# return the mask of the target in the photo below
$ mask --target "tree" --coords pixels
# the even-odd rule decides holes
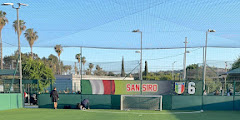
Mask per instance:
[[[218,77],[220,76],[215,72],[218,68],[214,67],[207,66],[206,69],[206,80],[205,78],[206,84],[205,83],[206,87],[206,90],[210,92],[210,93],[220,89],[221,85],[222,86],[220,81]],[[186,67],[188,68],[186,68],[187,74],[187,80],[204,80],[202,79],[203,75],[203,66],[199,66],[198,64],[192,64]]]
[[[16,66],[19,54],[18,55],[18,50],[14,52],[15,53],[9,56],[5,56],[3,59],[5,68],[6,67],[12,68],[10,67],[11,65],[13,70]],[[21,58],[23,63],[32,56],[30,55],[32,54],[26,53],[21,53],[22,58],[21,56]],[[33,55],[35,59],[35,60],[39,60],[40,59],[37,54],[33,54]]]
[[[227,77],[227,79],[228,81],[239,80],[239,78],[240,74],[238,73],[234,74],[229,74]],[[230,70],[232,70],[240,68],[240,56],[237,60],[236,59],[232,65],[232,66]],[[237,81],[235,87],[236,91],[240,91],[240,83],[238,82]]]
[[[2,35],[1,35],[3,27],[8,23],[8,19],[6,17],[6,12],[2,11],[0,11],[0,49],[1,55],[0,53],[1,57],[0,55],[1,59],[1,69],[3,69],[3,57],[2,52],[3,54],[2,47]]]
[[[64,68],[63,69],[66,74],[69,70],[70,72],[72,68],[71,65],[66,65],[62,67]]]
[[[75,63],[74,66],[75,76],[78,72],[77,65],[76,64],[78,63],[74,62]]]
[[[85,67],[84,66],[86,62],[86,57],[83,56],[81,59],[83,67],[83,71]]]
[[[60,65],[59,69],[59,73],[57,74],[61,74],[61,69],[60,60],[60,56],[63,50],[63,47],[60,45],[56,45],[54,48],[56,53],[58,54],[59,62],[59,67]]]
[[[89,70],[90,74],[91,75],[93,67],[94,67],[94,64],[93,63],[89,63],[89,68],[90,72]]]
[[[124,64],[124,57],[122,57],[122,62],[121,73],[121,77],[125,77],[126,73],[125,75]]]
[[[233,70],[239,68],[240,68],[240,57],[235,61],[234,62],[232,65],[231,70]]]
[[[110,71],[109,73],[108,71],[108,76],[115,76],[115,74],[114,73]]]
[[[75,55],[75,59],[77,59],[79,64],[79,76],[80,74],[81,68],[80,67],[81,57],[81,53]]]
[[[52,80],[55,80],[54,74],[53,74],[52,70],[41,61],[39,60],[28,59],[22,64],[23,68],[22,66],[23,72],[23,79],[32,80],[37,80],[39,81],[39,85],[40,91],[43,91],[43,89],[48,87],[51,84]]]
[[[103,71],[101,67],[98,65],[97,64],[96,69],[94,72],[94,75],[103,76],[107,75],[107,72]]]
[[[190,64],[192,65],[188,65],[186,68],[186,74],[187,74],[186,78],[189,80],[201,80],[202,78],[203,73],[202,75],[203,70],[202,67],[201,67],[197,64]],[[209,71],[209,67],[207,70]]]
[[[199,68],[198,64],[192,64],[188,66],[187,66],[186,70],[191,69],[198,69]]]
[[[52,70],[53,73],[56,74],[58,73],[58,68],[59,70],[60,66],[61,63],[61,69],[65,70],[67,66],[68,69],[68,65],[63,65],[62,61],[60,64],[59,65],[58,61],[58,57],[52,54],[49,55],[48,58],[43,57],[42,59],[39,58],[37,54],[33,53],[33,56],[34,60],[39,60],[41,61]],[[9,68],[15,69],[17,63],[18,55],[19,57],[18,52],[19,51],[15,51],[15,53],[9,56],[6,56],[2,59],[4,59],[4,66],[9,66]],[[21,54],[22,56],[22,61],[23,63],[29,59],[31,58],[31,53],[23,53]],[[10,67],[11,66],[13,67]]]
[[[20,28],[19,31],[20,29],[19,34],[20,36],[22,32],[26,29],[25,22],[23,20],[19,20],[19,25]],[[16,23],[18,23],[16,19],[13,23],[13,28],[14,26],[15,34],[18,30],[17,31],[18,26],[17,28],[18,24]]]
[[[99,72],[102,68],[98,65],[96,67],[97,72],[98,70]]]
[[[147,61],[145,61],[145,68],[144,75],[147,76],[148,74],[148,68]]]
[[[86,71],[85,69],[86,75],[91,75],[90,70],[91,69],[87,69]]]
[[[32,48],[34,43],[38,38],[37,32],[32,29],[34,28],[30,28],[29,30],[28,28],[24,34],[26,39],[29,43],[31,50],[32,59],[33,59],[33,55]]]
[[[46,60],[46,63],[44,64],[48,64],[50,68],[51,68],[55,75],[56,74],[57,74],[60,67],[58,63],[58,57],[52,54],[50,54]]]

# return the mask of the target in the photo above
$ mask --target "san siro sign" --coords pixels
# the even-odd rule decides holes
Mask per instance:
[[[157,92],[159,91],[159,87],[158,84],[141,84],[143,85],[136,83],[137,84],[132,84],[128,83],[127,85],[126,83],[126,91],[129,92],[140,92],[141,90],[140,88],[142,87],[142,92]],[[185,82],[175,82],[175,92],[178,94],[183,94],[185,90],[186,84],[185,86]],[[188,94],[192,95],[195,94],[196,89],[195,87],[195,83],[193,82],[189,82],[187,88],[186,88],[188,92]]]
[[[158,92],[158,84],[142,84],[142,92]],[[126,84],[126,88],[127,92],[139,92],[140,90],[141,85],[139,84]]]

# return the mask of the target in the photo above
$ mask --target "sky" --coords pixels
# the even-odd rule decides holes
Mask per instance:
[[[123,55],[129,72],[137,66],[140,56],[134,52],[140,48],[140,33],[132,33],[131,31],[137,29],[142,30],[143,48],[143,61],[147,60],[151,71],[164,70],[171,70],[173,61],[177,61],[175,64],[175,69],[182,69],[183,65],[184,39],[188,38],[187,48],[191,52],[187,54],[187,65],[195,63],[202,63],[203,59],[202,48],[205,44],[206,34],[207,29],[215,29],[216,33],[208,33],[208,47],[207,59],[212,66],[225,67],[224,61],[229,61],[229,64],[238,58],[239,54],[240,38],[240,17],[239,0],[154,0],[85,0],[34,0],[1,0],[2,3],[11,2],[15,4],[19,2],[28,4],[28,7],[22,6],[19,11],[20,19],[23,19],[26,23],[27,28],[33,28],[38,32],[39,38],[34,44],[33,51],[41,57],[46,57],[50,54],[56,54],[53,48],[56,44],[60,44],[65,47],[61,57],[65,64],[69,64],[73,65],[75,60],[75,54],[80,53],[80,47],[83,46],[83,54],[87,59],[87,63],[91,62],[102,65],[105,69],[114,70],[120,69],[121,61]],[[17,44],[17,36],[12,26],[12,22],[16,19],[16,11],[9,6],[0,6],[0,10],[5,11],[9,22],[2,30],[3,52],[4,56],[12,54],[16,50]],[[28,43],[22,34],[21,39],[22,52],[29,52],[30,50]],[[117,48],[115,49],[105,49],[107,48]]]

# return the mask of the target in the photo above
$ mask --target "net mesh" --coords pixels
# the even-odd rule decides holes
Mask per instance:
[[[20,19],[24,19],[28,26],[37,30],[41,36],[34,46],[45,47],[53,47],[57,43],[66,46],[79,46],[117,48],[140,48],[140,37],[141,36],[130,32],[134,29],[139,29],[143,32],[144,48],[170,48],[183,47],[182,42],[186,36],[190,39],[189,47],[193,47],[204,46],[205,34],[206,30],[211,28],[216,30],[217,32],[209,36],[209,46],[234,47],[239,47],[239,22],[240,18],[238,14],[240,12],[238,8],[240,2],[237,0],[211,0],[213,1],[203,0],[199,1],[193,0],[148,0],[150,1],[142,0],[123,0],[119,1],[115,0],[111,0],[107,1],[103,0],[95,0],[85,1],[73,0],[70,2],[67,0],[53,0],[46,2],[43,0],[34,1],[28,0],[21,0],[18,2],[23,2],[29,4],[29,7],[23,7],[20,12]],[[15,39],[17,36],[12,28],[12,24],[7,24],[4,28],[3,42],[3,46],[17,46]],[[15,12],[11,7],[1,7],[2,10],[7,12],[7,17],[11,23],[16,19]],[[21,46],[28,46],[28,41],[22,41]],[[20,37],[23,39],[24,35]]]
[[[20,93],[20,86],[19,81],[20,83],[19,79],[11,80],[12,79],[5,80],[7,79],[1,79],[0,82],[0,93]]]
[[[162,96],[135,96],[137,95],[133,96],[126,96],[122,95],[121,98],[121,110],[162,110]]]

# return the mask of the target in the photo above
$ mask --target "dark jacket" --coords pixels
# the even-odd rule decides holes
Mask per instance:
[[[89,105],[89,100],[87,99],[85,99],[80,103],[86,106],[87,105]]]
[[[59,98],[58,94],[56,90],[52,90],[50,94],[50,97],[55,98]]]

